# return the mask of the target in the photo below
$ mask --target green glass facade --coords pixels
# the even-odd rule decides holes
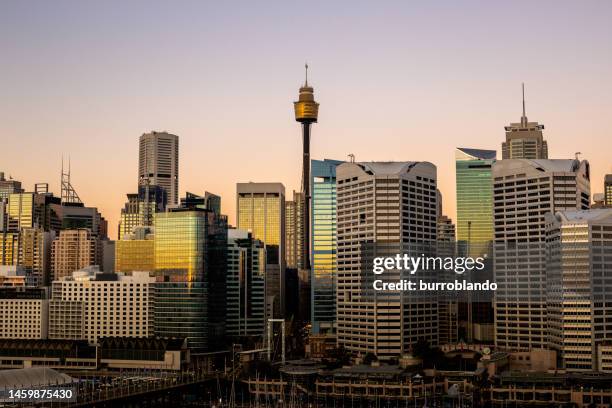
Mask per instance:
[[[456,231],[460,254],[465,254],[469,252],[469,256],[478,257],[487,252],[494,235],[493,222],[493,210],[491,166],[495,162],[496,152],[489,150],[457,148],[456,153],[456,180],[457,210]]]
[[[311,185],[312,196],[311,201],[312,223],[311,232],[312,252],[311,306],[312,332],[316,334],[334,331],[336,318],[336,240],[336,167],[343,161],[327,160],[311,160],[311,166],[312,172]]]

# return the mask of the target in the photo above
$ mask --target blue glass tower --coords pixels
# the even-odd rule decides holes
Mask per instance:
[[[312,175],[311,182],[312,189],[311,214],[312,223],[311,236],[312,247],[311,252],[312,265],[311,288],[311,306],[312,334],[329,333],[335,331],[336,311],[336,180],[336,168],[342,161],[325,159],[325,160],[311,160]]]

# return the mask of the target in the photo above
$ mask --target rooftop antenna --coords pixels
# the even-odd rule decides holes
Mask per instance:
[[[575,155],[575,159],[578,160],[579,160],[579,156],[583,153],[579,152],[576,152]]]
[[[308,65],[306,61],[305,66],[305,87],[308,87]]]
[[[354,163],[355,161],[355,155],[351,153],[352,154],[348,154],[349,160],[350,158],[350,163]]]
[[[61,178],[61,200],[62,204],[71,203],[82,204],[82,202],[72,185],[70,180],[71,174],[71,168],[70,157],[68,157],[68,168],[65,172],[64,165],[64,158],[62,155]]]
[[[522,84],[522,113],[521,122],[523,126],[526,126],[528,121],[526,116],[525,99],[525,87],[523,82]]]

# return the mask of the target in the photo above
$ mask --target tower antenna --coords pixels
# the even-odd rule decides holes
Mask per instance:
[[[522,84],[522,112],[521,123],[524,127],[527,126],[528,121],[526,116],[525,99],[525,87],[523,82]]]
[[[525,117],[526,116],[525,101],[525,87],[523,82],[522,85],[522,101],[523,115],[521,116]]]
[[[68,168],[67,173],[64,169],[64,158],[62,155],[61,183],[61,200],[62,204],[67,203],[71,203],[82,204],[82,202],[75,190],[71,184],[71,165],[70,156],[68,156]]]
[[[308,64],[306,61],[305,66],[305,87],[309,86],[308,85]]]

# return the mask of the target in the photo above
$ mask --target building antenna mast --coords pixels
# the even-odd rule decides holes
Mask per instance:
[[[77,204],[82,204],[82,202],[72,185],[70,180],[71,176],[71,168],[70,157],[68,157],[68,168],[65,172],[64,163],[64,158],[62,155],[61,178],[61,200],[62,204],[68,203]]]

